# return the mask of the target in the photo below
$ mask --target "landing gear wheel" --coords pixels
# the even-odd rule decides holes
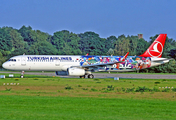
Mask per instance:
[[[24,71],[22,71],[21,74],[20,78],[23,78],[24,76]]]
[[[85,78],[85,75],[81,76],[79,77],[81,78]]]
[[[94,76],[93,74],[89,74],[88,77],[88,78],[92,78],[93,80]]]

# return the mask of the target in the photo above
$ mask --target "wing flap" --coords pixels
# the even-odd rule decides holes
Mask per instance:
[[[86,65],[85,65],[80,66],[84,68],[95,67],[101,67],[109,65],[114,65],[112,64],[121,63],[125,61],[118,61],[120,62],[116,62],[104,63],[98,64]]]

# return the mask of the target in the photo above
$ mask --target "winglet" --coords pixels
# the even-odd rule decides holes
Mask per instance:
[[[126,61],[125,60],[127,57],[129,53],[128,51],[126,54],[122,59],[122,61]]]

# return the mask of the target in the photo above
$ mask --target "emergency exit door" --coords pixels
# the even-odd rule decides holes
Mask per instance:
[[[61,60],[57,59],[55,61],[55,66],[60,66],[60,61]]]

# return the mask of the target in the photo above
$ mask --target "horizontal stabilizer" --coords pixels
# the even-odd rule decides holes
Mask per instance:
[[[166,58],[162,59],[151,60],[153,61],[151,62],[159,62],[169,60],[173,60],[173,58],[168,59]]]

